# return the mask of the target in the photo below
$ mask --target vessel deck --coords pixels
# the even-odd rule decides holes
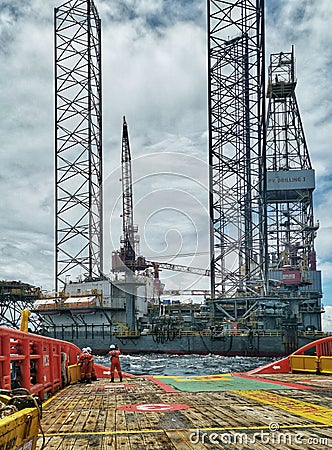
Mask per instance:
[[[43,408],[42,428],[45,440],[45,449],[63,449],[156,450],[249,449],[323,449],[332,447],[332,376],[305,375],[301,374],[247,376],[239,374],[224,374],[219,376],[201,377],[145,377],[125,378],[123,383],[110,383],[108,379],[101,379],[91,384],[77,384],[69,386],[45,402]],[[43,439],[40,433],[36,449],[41,449]]]

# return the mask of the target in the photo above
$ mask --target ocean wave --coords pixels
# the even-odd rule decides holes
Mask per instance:
[[[135,375],[143,374],[156,375],[164,375],[168,376],[175,375],[179,376],[186,375],[203,375],[236,372],[245,372],[275,360],[272,358],[245,357],[229,357],[217,355],[176,355],[160,354],[145,354],[126,355],[122,355],[121,360],[122,370]],[[96,362],[105,365],[109,365],[110,361],[109,357],[101,356],[102,357],[95,356]]]

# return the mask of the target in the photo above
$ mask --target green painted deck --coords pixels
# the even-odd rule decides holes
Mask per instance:
[[[42,423],[46,449],[158,450],[255,449],[326,449],[332,447],[332,376],[295,374],[248,377],[239,375],[222,374],[218,376],[202,377],[145,377],[125,378],[123,383],[111,383],[105,378],[91,384],[77,384],[69,386],[44,403]],[[41,434],[38,440],[37,449],[41,449],[43,439]]]

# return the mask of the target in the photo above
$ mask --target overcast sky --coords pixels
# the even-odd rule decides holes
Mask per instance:
[[[141,237],[141,252],[150,259],[164,262],[166,256],[180,254],[173,262],[195,267],[208,268],[207,142],[206,31],[206,0],[95,0],[102,22],[104,182],[105,192],[105,272],[110,271],[111,251],[118,248],[121,229],[121,203],[120,162],[122,115],[127,117],[133,159],[135,218]],[[0,0],[0,152],[1,160],[0,183],[1,196],[0,221],[0,279],[25,281],[51,291],[54,287],[54,151],[53,8],[64,3],[51,0]],[[321,222],[316,243],[318,266],[323,275],[324,305],[330,305],[325,316],[325,329],[332,329],[332,154],[330,150],[331,119],[332,4],[331,0],[266,0],[266,31],[267,61],[270,53],[289,52],[294,44],[298,83],[296,91],[306,137],[316,175],[316,188],[314,200],[315,218]],[[209,288],[208,279],[178,273],[161,272],[168,289]],[[158,210],[151,206],[158,203]]]

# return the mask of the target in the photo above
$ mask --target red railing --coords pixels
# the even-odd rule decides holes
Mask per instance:
[[[259,367],[248,372],[251,375],[258,374],[281,373],[288,373],[292,371],[292,368],[290,362],[291,356],[300,356],[302,355],[309,358],[313,356],[317,357],[317,363],[319,364],[320,359],[330,360],[330,357],[332,357],[332,337],[330,336],[309,343],[303,346],[290,355],[282,359],[268,364],[264,366]],[[331,373],[330,363],[324,365],[325,370],[329,370]],[[320,366],[318,364],[318,371]]]
[[[294,352],[293,354],[296,355],[302,355],[307,353],[307,352],[312,354],[312,349],[315,356],[319,357],[324,356],[332,356],[332,337],[330,336],[329,336],[307,344],[302,347]]]
[[[72,343],[23,332],[5,327],[0,327],[0,388],[9,390],[19,386],[28,389],[31,393],[38,394],[43,401],[47,392],[53,393],[64,386],[66,378],[65,375],[67,365],[76,364],[80,349]]]

